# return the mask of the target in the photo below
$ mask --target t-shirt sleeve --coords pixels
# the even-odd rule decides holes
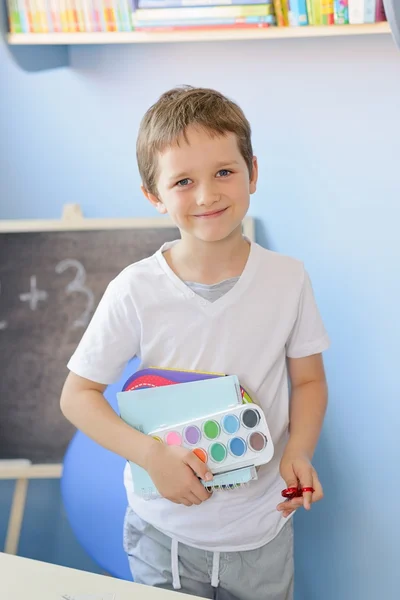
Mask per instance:
[[[323,352],[329,347],[330,343],[328,335],[326,331],[316,303],[310,279],[306,271],[304,271],[304,277],[299,300],[297,317],[286,345],[286,355],[290,358],[300,358]]]
[[[69,370],[80,376],[102,384],[110,384],[116,382],[122,374],[127,362],[139,353],[140,335],[140,327],[133,301],[129,293],[123,291],[113,280],[108,286],[76,350],[70,359],[67,366]]]

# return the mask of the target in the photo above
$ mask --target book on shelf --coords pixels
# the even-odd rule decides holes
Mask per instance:
[[[307,5],[306,0],[289,0],[289,13],[288,17],[289,21],[289,25],[293,27],[302,26],[306,26],[309,24],[308,22]]]
[[[151,33],[152,32],[162,33],[186,31],[214,31],[223,30],[221,31],[230,30],[251,30],[269,28],[272,26],[266,22],[252,23],[244,23],[238,22],[233,24],[220,24],[214,25],[210,24],[204,25],[178,25],[168,26],[164,25],[157,27],[153,27],[145,26],[135,27],[136,31]]]
[[[354,25],[355,24],[364,24],[364,0],[349,0],[349,23]]]
[[[208,6],[242,5],[244,0],[218,0],[220,1],[212,0],[138,0],[137,7],[140,8],[170,8]],[[265,4],[267,0],[247,0],[245,3],[249,5]]]
[[[7,0],[9,27],[10,33],[67,33],[132,31],[132,18],[133,6],[130,0]]]
[[[386,20],[386,16],[384,6],[383,0],[376,0],[375,22],[381,22]]]
[[[364,23],[373,23],[375,22],[376,14],[376,0],[364,0]]]
[[[240,5],[218,6],[194,7],[141,9],[139,8],[133,13],[134,19],[138,21],[184,21],[189,19],[193,20],[214,19],[231,19],[249,17],[266,17],[274,14],[272,3],[265,3],[256,5]]]
[[[224,19],[191,19],[175,21],[177,20],[149,21],[139,21],[134,20],[134,28],[139,31],[162,30],[166,31],[168,30],[210,28],[216,28],[220,27],[227,28],[232,28],[241,26],[242,28],[251,27],[268,27],[273,25],[269,17],[238,17],[240,18]]]
[[[285,27],[289,25],[289,3],[288,5],[289,0],[273,0],[273,3],[275,12],[276,22],[278,27]]]
[[[31,33],[79,33],[147,31],[176,31],[190,29],[206,30],[223,29],[261,28],[275,26],[282,27],[348,25],[381,22],[386,20],[383,0],[247,0],[244,4],[242,0],[6,0],[9,26],[9,31],[16,34]]]
[[[334,21],[335,25],[344,25],[349,24],[348,0],[335,0],[334,7]]]

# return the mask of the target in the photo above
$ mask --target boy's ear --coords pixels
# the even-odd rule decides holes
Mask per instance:
[[[167,210],[163,203],[159,200],[159,198],[147,190],[145,188],[142,184],[141,186],[141,190],[143,194],[146,198],[156,209],[160,214],[166,214]]]
[[[258,176],[258,164],[257,159],[254,155],[252,161],[253,168],[252,169],[252,174],[250,178],[250,184],[249,188],[250,194],[251,194],[255,193],[257,184]]]

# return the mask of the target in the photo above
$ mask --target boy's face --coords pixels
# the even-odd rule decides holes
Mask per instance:
[[[256,191],[257,173],[257,160],[253,157],[253,171],[251,180],[246,163],[239,150],[236,135],[228,132],[223,136],[210,135],[208,131],[190,126],[186,131],[188,143],[181,135],[179,143],[168,148],[158,157],[158,178],[157,183],[158,197],[143,190],[146,196],[161,214],[168,213],[173,221],[180,228],[183,238],[185,234],[207,242],[220,241],[239,228],[249,206],[249,196]]]

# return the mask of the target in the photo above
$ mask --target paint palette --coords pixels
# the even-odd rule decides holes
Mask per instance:
[[[187,422],[181,423],[171,427],[158,429],[148,433],[157,440],[172,446],[181,446],[191,449],[203,462],[207,463],[212,473],[220,473],[246,466],[258,466],[268,462],[273,458],[274,448],[264,413],[259,406],[246,404],[242,404],[225,411]]]

